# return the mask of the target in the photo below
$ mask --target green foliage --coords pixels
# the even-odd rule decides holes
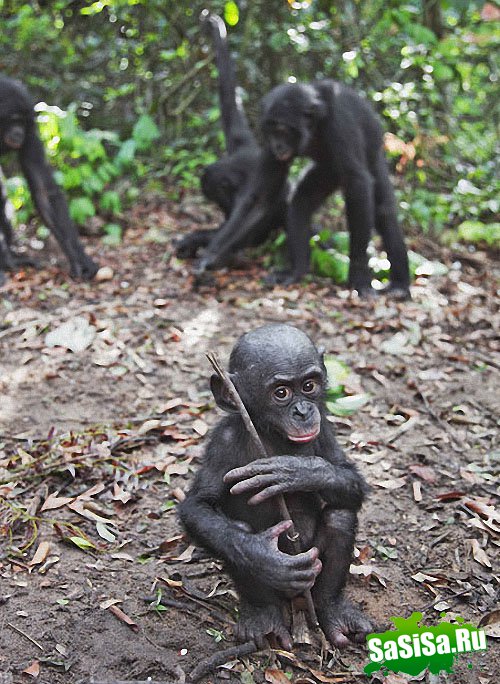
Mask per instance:
[[[325,356],[325,366],[327,370],[328,382],[328,387],[326,393],[326,406],[330,413],[338,416],[345,417],[353,414],[369,401],[369,395],[364,393],[353,395],[346,395],[346,385],[351,374],[349,367],[343,362],[331,356]]]
[[[94,129],[86,131],[81,128],[74,107],[65,112],[56,107],[40,103],[36,107],[39,130],[50,162],[56,169],[57,180],[61,183],[68,197],[70,214],[75,223],[82,225],[99,212],[109,217],[120,217],[127,185],[123,180],[124,176],[129,183],[143,173],[143,167],[138,162],[137,155],[149,151],[159,135],[157,126],[149,116],[141,115],[132,130],[132,137],[121,143],[116,133]],[[21,177],[14,177],[7,180],[7,193],[17,212],[16,217],[17,221],[26,221],[34,211],[27,184]],[[105,242],[112,244],[120,243],[122,228],[115,223],[105,225]],[[111,186],[116,180],[121,180],[121,194]]]
[[[485,224],[479,221],[466,221],[458,226],[457,234],[459,239],[465,242],[478,243],[484,243],[489,246],[500,248],[500,223]]]
[[[399,177],[397,183],[401,219],[405,228],[434,235],[470,221],[490,225],[498,212],[499,187],[494,162],[497,137],[493,118],[497,95],[499,25],[481,16],[482,2],[438,1],[435,23],[424,20],[424,1],[398,2],[394,0],[285,2],[213,0],[209,8],[225,18],[231,48],[237,59],[237,75],[250,121],[257,125],[259,100],[273,85],[287,79],[337,78],[365,94],[382,116],[387,130],[407,145],[412,154],[393,151],[391,160]],[[67,112],[63,118],[45,108],[45,137],[52,159],[71,201],[88,198],[96,211],[116,218],[137,189],[136,181],[163,174],[180,186],[197,187],[200,168],[218,158],[224,147],[219,119],[216,71],[206,35],[199,28],[198,17],[206,2],[179,3],[174,0],[109,0],[81,3],[56,0],[50,3],[33,3],[12,0],[0,3],[2,70],[9,75],[22,76],[38,100],[56,103]],[[329,257],[315,253],[315,268],[341,279],[345,276],[345,261],[332,252]],[[31,209],[22,185],[9,184],[9,194],[20,208],[20,218]],[[88,203],[71,203],[78,221],[90,216]],[[468,228],[459,239],[476,239]],[[118,179],[129,180],[116,189]]]

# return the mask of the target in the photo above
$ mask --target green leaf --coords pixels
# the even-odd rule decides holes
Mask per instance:
[[[350,374],[350,370],[346,364],[331,356],[326,356],[324,363],[327,371],[328,381],[328,396],[337,396],[343,392],[345,384]]]
[[[104,226],[104,231],[106,234],[102,239],[103,243],[110,246],[116,246],[120,244],[122,239],[122,229],[120,225],[113,223],[109,223]]]
[[[119,167],[126,167],[131,165],[134,160],[137,144],[136,146],[136,141],[132,139],[127,139],[121,146],[116,156],[115,160]]]
[[[78,224],[82,224],[89,218],[93,217],[96,213],[92,201],[87,197],[82,196],[71,200],[69,204],[69,210],[71,218]]]
[[[88,540],[82,537],[77,536],[73,536],[68,538],[73,543],[79,548],[83,550],[94,549],[96,548],[94,544]]]
[[[134,126],[132,133],[132,138],[135,142],[138,150],[145,151],[149,149],[154,141],[160,137],[160,133],[156,124],[150,116],[146,114],[142,114]]]
[[[351,415],[358,410],[369,401],[369,394],[358,394],[339,398],[333,402],[326,402],[327,409],[334,415],[342,417]]]
[[[239,19],[239,9],[236,3],[232,0],[225,3],[224,10],[224,19],[227,25],[234,26],[238,23]]]

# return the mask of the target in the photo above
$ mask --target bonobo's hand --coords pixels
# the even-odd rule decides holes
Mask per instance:
[[[297,491],[318,491],[324,487],[326,477],[325,470],[333,467],[320,457],[289,456],[285,455],[256,460],[245,466],[230,470],[224,477],[224,482],[232,485],[230,490],[231,494],[243,494],[256,490],[260,490],[248,500],[248,504],[255,505],[279,494]]]
[[[97,272],[99,267],[87,254],[83,253],[78,258],[71,261],[70,266],[70,274],[72,278],[77,279],[89,280],[93,279]]]
[[[286,520],[262,532],[249,536],[249,541],[245,548],[240,549],[247,558],[250,572],[266,585],[290,597],[302,594],[313,586],[316,578],[321,571],[322,565],[318,557],[319,553],[317,548],[313,547],[306,552],[295,555],[291,555],[281,552],[278,548],[278,537],[292,527],[292,520]]]
[[[202,276],[206,271],[211,270],[215,268],[217,259],[215,255],[210,253],[206,252],[197,262],[194,269],[194,274],[197,276]]]

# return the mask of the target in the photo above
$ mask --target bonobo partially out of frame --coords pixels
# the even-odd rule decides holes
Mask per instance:
[[[394,194],[389,177],[383,146],[382,128],[377,117],[369,104],[349,88],[331,80],[324,80],[306,84],[284,84],[273,89],[263,100],[261,124],[266,146],[274,157],[281,162],[289,162],[296,156],[309,157],[313,162],[304,172],[295,189],[289,205],[287,220],[288,245],[292,270],[284,276],[284,280],[297,281],[308,271],[310,254],[309,242],[312,215],[335,189],[340,187],[344,193],[350,238],[350,258],[349,285],[361,293],[370,292],[371,277],[368,265],[367,249],[371,232],[374,228],[381,236],[391,265],[391,278],[390,289],[396,297],[409,297],[409,273],[407,253],[402,232],[398,224]]]
[[[52,170],[47,162],[42,143],[38,134],[32,101],[25,87],[20,82],[0,75],[0,155],[13,151],[17,153],[22,170],[27,180],[34,203],[44,222],[54,235],[69,261],[71,275],[76,278],[91,279],[99,268],[85,252],[78,235],[77,230],[69,215],[67,204],[63,192],[55,181]],[[11,246],[13,235],[12,227],[6,211],[6,196],[0,183],[0,280],[5,270],[14,270],[22,264],[33,264],[32,260],[14,253]]]
[[[241,641],[254,639],[259,647],[265,646],[266,635],[272,634],[287,649],[292,646],[286,608],[287,600],[310,589],[320,624],[331,644],[342,647],[350,641],[361,642],[373,627],[362,612],[342,596],[348,574],[357,523],[357,513],[365,497],[366,485],[356,467],[346,459],[335,438],[333,428],[326,418],[323,398],[327,379],[322,355],[306,335],[292,326],[277,324],[259,328],[242,336],[231,353],[229,368],[230,376],[270,457],[262,459],[219,375],[212,375],[211,387],[218,405],[229,413],[216,427],[207,446],[203,463],[185,500],[179,507],[180,518],[193,539],[223,560],[236,585],[241,599],[240,616],[235,635]],[[298,555],[291,555],[292,546],[285,533],[292,523],[280,520],[277,494],[284,495],[303,549]]]
[[[272,231],[285,225],[286,197],[288,190],[286,179],[288,164],[276,164],[282,171],[282,176],[278,181],[274,180],[271,201],[264,202],[265,211],[255,214],[248,230],[240,231],[237,222],[232,222],[230,230],[227,230],[227,221],[234,211],[238,212],[243,204],[247,204],[249,193],[255,193],[258,182],[262,152],[249,126],[241,100],[236,94],[236,86],[233,63],[228,48],[225,25],[221,17],[208,13],[205,9],[201,18],[212,34],[218,74],[219,98],[222,122],[226,142],[227,154],[204,170],[201,180],[202,191],[208,199],[216,203],[224,213],[226,221],[216,230],[205,229],[191,232],[179,242],[176,252],[180,258],[191,258],[196,256],[199,249],[206,248],[198,266],[198,272],[224,264],[236,251],[245,247],[258,245],[267,239]],[[253,197],[250,205],[254,206]]]

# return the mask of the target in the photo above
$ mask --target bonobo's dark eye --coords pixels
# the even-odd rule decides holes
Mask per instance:
[[[315,380],[310,379],[305,381],[302,387],[302,390],[304,394],[312,394],[316,392],[318,388],[319,383]]]
[[[290,388],[286,386],[278,386],[273,392],[273,399],[279,403],[285,403],[289,401],[292,395],[292,392]]]

